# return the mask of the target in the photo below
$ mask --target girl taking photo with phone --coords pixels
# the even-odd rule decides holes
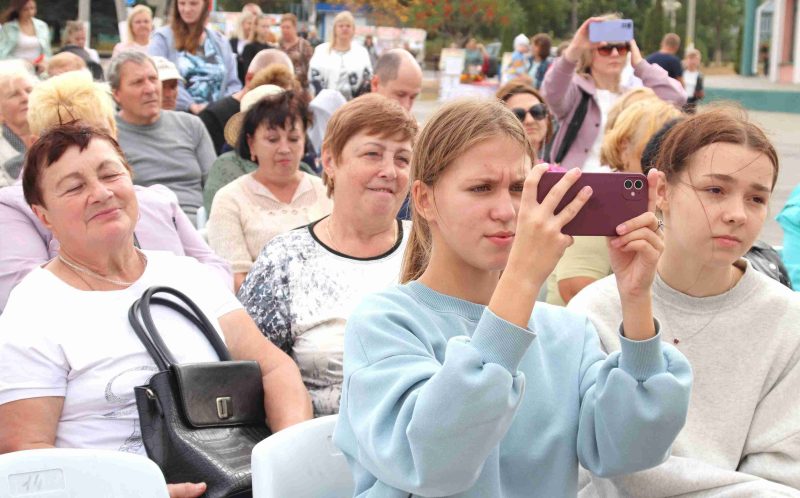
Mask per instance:
[[[664,248],[652,289],[654,311],[663,326],[662,340],[672,344],[689,358],[697,381],[692,392],[687,423],[677,439],[668,462],[652,470],[612,480],[592,480],[599,496],[668,496],[706,494],[717,496],[800,496],[800,386],[800,302],[795,292],[756,270],[743,257],[756,240],[768,214],[768,203],[778,175],[778,154],[761,129],[747,120],[740,109],[719,107],[678,122],[664,137],[655,162],[660,175],[654,196],[663,219],[665,235]],[[598,331],[603,348],[609,352],[621,349],[614,332],[626,306],[618,298],[620,280],[611,276],[589,285],[569,303],[569,309],[588,314]]]
[[[537,293],[572,238],[560,232],[592,195],[587,187],[557,216],[553,209],[582,172],[573,169],[538,204],[537,185],[548,166],[531,167],[534,152],[518,118],[499,101],[458,101],[445,105],[431,119],[419,137],[412,158],[413,231],[408,244],[400,285],[367,297],[349,319],[345,336],[344,385],[334,442],[344,451],[354,474],[357,496],[432,496],[487,497],[574,496],[577,492],[578,463],[606,477],[651,467],[665,460],[671,443],[683,424],[692,379],[689,364],[675,348],[662,342],[651,311],[650,290],[662,244],[655,215],[649,211],[621,225],[612,245],[612,261],[619,280],[624,316],[619,325],[623,352],[607,357],[600,349],[596,331],[585,317],[535,301]]]

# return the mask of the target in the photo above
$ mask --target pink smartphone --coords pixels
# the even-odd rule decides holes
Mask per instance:
[[[646,176],[637,173],[615,172],[606,173],[583,173],[576,183],[568,190],[555,210],[556,214],[572,201],[580,190],[587,185],[592,186],[593,194],[573,220],[563,227],[562,233],[575,236],[616,236],[616,226],[647,211],[648,203],[648,184]],[[545,172],[538,185],[537,198],[540,203],[550,190],[563,176],[566,172]]]

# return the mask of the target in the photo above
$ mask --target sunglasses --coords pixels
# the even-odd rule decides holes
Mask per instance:
[[[619,44],[609,44],[597,47],[598,53],[603,56],[611,56],[613,51],[615,48],[620,56],[626,56],[630,49],[630,43],[621,43]]]
[[[530,114],[533,119],[539,121],[544,120],[548,115],[547,107],[543,103],[539,103],[527,109],[519,108],[512,108],[511,110],[521,122],[524,122],[526,114]]]

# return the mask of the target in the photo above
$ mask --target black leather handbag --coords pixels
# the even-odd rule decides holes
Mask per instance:
[[[143,440],[148,457],[159,465],[168,483],[203,482],[207,484],[206,498],[251,497],[252,482],[250,465],[252,449],[259,442],[271,434],[265,420],[263,385],[260,367],[255,361],[233,361],[226,347],[213,326],[194,302],[181,292],[168,287],[150,287],[130,308],[128,318],[134,330],[159,369],[146,385],[134,388]],[[155,304],[170,308],[183,315],[199,328],[212,345],[221,361],[215,362],[177,364],[153,323],[150,307]],[[180,301],[159,297],[154,294],[168,294]]]

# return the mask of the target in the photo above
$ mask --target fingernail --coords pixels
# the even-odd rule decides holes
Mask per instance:
[[[581,194],[584,198],[587,198],[591,196],[593,192],[592,188],[590,186],[586,186],[582,189]]]
[[[616,226],[616,230],[619,235],[621,235],[625,234],[627,230],[625,225],[623,224]]]

